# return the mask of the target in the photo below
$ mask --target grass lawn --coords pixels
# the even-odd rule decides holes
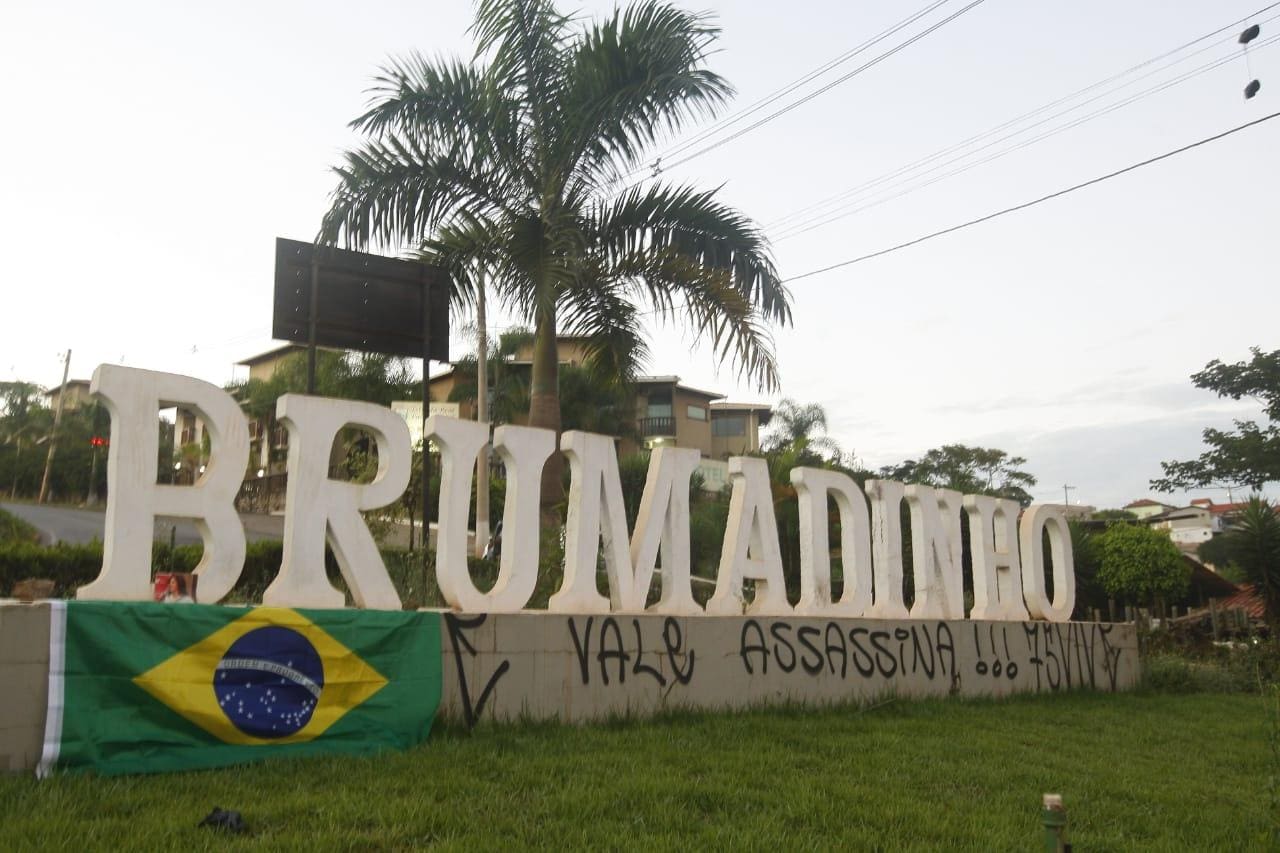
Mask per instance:
[[[63,776],[41,783],[29,777],[0,777],[0,848],[17,849],[49,845],[79,848],[403,848],[442,843],[459,849],[537,846],[615,848],[896,848],[1041,849],[1039,802],[1044,791],[1063,794],[1076,849],[1267,849],[1276,812],[1269,780],[1279,770],[1270,745],[1275,722],[1265,699],[1255,695],[1074,695],[991,701],[898,702],[860,712],[855,709],[762,711],[731,715],[692,714],[579,728],[549,725],[440,729],[418,750],[374,758],[282,761],[218,771],[144,777]],[[253,835],[229,839],[194,826],[215,805],[242,811]]]

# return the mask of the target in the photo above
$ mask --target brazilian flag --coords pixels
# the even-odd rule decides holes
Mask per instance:
[[[426,739],[441,697],[440,615],[426,612],[244,608],[190,604],[71,601],[53,603],[51,621],[49,700],[44,751],[38,772],[42,776],[56,769],[91,769],[101,774],[144,773],[225,766],[272,757],[337,753],[360,754],[408,747]]]

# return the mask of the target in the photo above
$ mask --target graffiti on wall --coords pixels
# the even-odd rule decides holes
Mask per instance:
[[[552,633],[563,627],[565,641],[553,649],[507,648],[491,651],[493,620],[524,617],[448,614],[446,623],[456,679],[456,710],[469,726],[501,706],[492,716],[505,717],[518,705],[521,713],[538,712],[537,702],[511,694],[536,678],[558,678],[556,695],[583,696],[570,704],[598,703],[602,712],[629,708],[634,704],[689,706],[733,704],[734,698],[751,697],[758,701],[859,700],[887,694],[931,696],[1050,692],[1078,689],[1114,691],[1128,687],[1136,670],[1136,647],[1128,627],[1094,623],[832,620],[749,618],[719,620],[682,620],[674,617],[599,615],[536,618],[555,620]],[[538,673],[523,672],[541,658]]]

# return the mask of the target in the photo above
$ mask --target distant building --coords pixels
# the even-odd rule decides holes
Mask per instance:
[[[66,383],[64,412],[74,411],[84,406],[94,404],[90,394],[90,380],[69,379]],[[56,411],[62,392],[61,386],[56,386],[47,391],[44,396],[47,406],[51,409]]]
[[[625,453],[670,446],[697,449],[702,459],[698,469],[705,489],[718,490],[727,483],[727,458],[760,452],[760,429],[769,423],[773,411],[767,404],[728,402],[721,394],[684,385],[677,375],[637,377],[634,433],[617,437],[619,452]],[[285,494],[288,435],[284,426],[270,417],[249,419],[251,451],[240,502],[247,510],[276,511],[282,508]],[[428,378],[429,414],[474,419],[476,414],[475,399],[450,400],[462,378],[452,366],[447,366]],[[204,427],[192,413],[179,409],[175,429],[175,462],[179,480],[192,481],[204,459],[195,459],[190,446],[202,447]],[[287,360],[307,351],[304,345],[287,344],[237,362],[249,370],[249,378],[268,382]],[[587,337],[567,335],[557,338],[558,361],[564,366],[581,366],[588,360]],[[414,444],[421,440],[422,402],[418,400],[394,401],[390,408],[406,420]],[[504,366],[508,369],[531,370],[532,344],[520,347]]]
[[[617,436],[619,453],[628,453],[668,446],[697,449],[703,459],[698,469],[706,489],[717,490],[727,482],[727,457],[760,452],[760,429],[770,421],[772,410],[767,404],[727,402],[720,393],[686,386],[678,375],[650,375],[636,377],[635,426],[633,435]],[[557,340],[558,360],[561,366],[581,366],[587,362],[587,338],[579,336],[560,336]],[[460,376],[450,367],[429,378],[429,391],[432,409],[453,396]],[[509,369],[532,369],[532,344],[525,344],[504,365]],[[457,400],[458,418],[475,419],[475,400]]]
[[[1148,499],[1141,499],[1132,502],[1124,506],[1123,509],[1132,513],[1139,519],[1144,519],[1161,514],[1170,510],[1176,509],[1176,507],[1156,501]]]
[[[1212,515],[1208,509],[1198,506],[1189,506],[1169,510],[1143,519],[1148,526],[1167,531],[1172,541],[1179,546],[1196,546],[1207,541],[1222,530],[1220,519]]]
[[[1086,521],[1092,518],[1092,517],[1097,510],[1096,506],[1079,504],[1064,504],[1063,507],[1064,516],[1070,521]]]
[[[1242,502],[1214,503],[1211,499],[1205,498],[1191,500],[1191,506],[1207,510],[1217,523],[1217,530],[1224,530],[1229,527],[1233,518],[1247,507],[1247,503]]]

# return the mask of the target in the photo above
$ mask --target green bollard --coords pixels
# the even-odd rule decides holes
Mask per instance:
[[[1047,853],[1070,853],[1070,845],[1067,841],[1067,816],[1060,794],[1043,794],[1042,822],[1045,830],[1044,841],[1044,848]]]

